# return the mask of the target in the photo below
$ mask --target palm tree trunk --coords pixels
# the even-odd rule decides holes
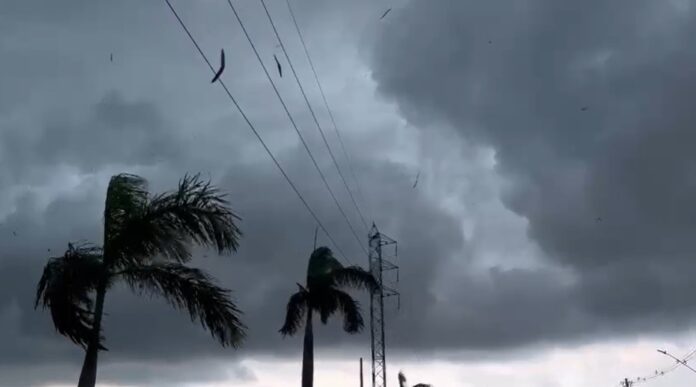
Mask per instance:
[[[312,310],[308,307],[307,318],[305,325],[305,330],[303,354],[302,383],[302,387],[313,387],[313,374],[314,368],[313,345],[312,315]]]
[[[88,345],[85,356],[78,384],[78,387],[95,387],[96,382],[98,353],[101,346],[100,344],[101,336],[101,325],[106,289],[106,284],[100,286],[97,290],[96,300],[94,314],[94,323],[92,337]]]

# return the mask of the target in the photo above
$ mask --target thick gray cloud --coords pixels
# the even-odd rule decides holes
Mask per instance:
[[[563,286],[554,277],[521,272],[494,272],[492,277],[498,279],[493,290],[503,302],[486,313],[490,318],[504,305],[513,322],[498,322],[504,328],[492,341],[528,341],[543,337],[596,333],[619,330],[669,330],[682,327],[695,315],[690,298],[693,286],[688,277],[694,273],[696,186],[696,158],[690,148],[696,141],[692,101],[696,95],[696,51],[689,42],[696,26],[692,2],[613,1],[565,2],[540,0],[514,3],[499,1],[480,2],[412,1],[395,12],[372,53],[373,73],[381,92],[398,103],[403,114],[416,124],[440,122],[458,132],[467,141],[494,148],[498,171],[506,180],[505,205],[528,220],[528,235],[542,247],[549,261],[573,272],[573,286]],[[538,300],[530,305],[511,303],[517,297]],[[540,321],[525,325],[529,317]]]
[[[298,3],[297,11],[335,111],[366,198],[363,208],[382,230],[399,241],[401,311],[390,309],[388,339],[397,355],[468,350],[484,351],[618,334],[619,326],[634,331],[681,328],[693,315],[689,302],[694,199],[694,159],[688,152],[693,53],[686,49],[693,22],[691,13],[650,2],[573,5],[549,1],[468,3],[447,1],[409,2],[378,22],[384,8],[371,2],[314,1]],[[160,300],[140,299],[121,287],[108,296],[105,332],[110,351],[102,356],[104,380],[143,385],[169,382],[153,375],[164,370],[179,383],[204,377],[181,365],[194,358],[234,364],[234,378],[254,378],[239,360],[257,354],[299,358],[301,339],[279,337],[285,302],[304,276],[315,224],[216,85],[163,4],[132,1],[97,3],[72,0],[53,7],[39,1],[11,0],[0,5],[0,65],[0,114],[0,384],[26,385],[75,380],[82,352],[53,331],[48,313],[32,310],[35,284],[47,256],[62,251],[69,240],[99,240],[104,188],[111,173],[130,171],[149,177],[153,191],[171,188],[184,173],[202,171],[229,193],[232,206],[242,217],[243,241],[239,253],[227,258],[199,250],[197,262],[232,290],[250,328],[248,341],[241,351],[221,350],[201,328]],[[229,52],[225,79],[299,188],[353,263],[366,264],[365,258],[299,144],[223,1],[180,2],[175,2],[208,53]],[[529,235],[546,254],[532,266],[521,258],[510,265],[475,266],[501,250],[504,259],[538,254],[524,246],[509,215],[495,206],[498,195],[479,159],[486,159],[481,146],[493,147],[507,207],[528,220]],[[337,194],[364,239],[365,233],[290,78],[276,81]],[[324,353],[365,351],[368,335],[348,337],[336,322],[318,330],[317,344]],[[278,53],[258,5],[244,2],[242,9],[265,60]],[[423,132],[414,156],[408,127],[382,102],[360,91],[371,83],[362,73],[371,71],[382,95],[397,102],[402,115]],[[285,36],[293,36],[282,1],[269,2]],[[411,189],[417,161],[425,169],[418,189]],[[307,85],[312,81],[306,65],[295,59]],[[211,369],[209,380],[223,380],[231,375]],[[462,219],[453,208],[462,206],[473,219]],[[369,68],[357,56],[367,51],[373,67]],[[301,59],[297,40],[286,44]],[[443,144],[463,150],[448,154]],[[320,101],[312,87],[310,99]]]
[[[139,173],[150,179],[153,191],[171,188],[184,173],[202,171],[229,193],[232,206],[243,218],[241,225],[245,235],[238,255],[217,258],[212,252],[200,251],[196,264],[207,269],[232,290],[250,328],[248,340],[241,351],[220,349],[204,330],[161,301],[137,298],[124,288],[117,288],[107,297],[105,331],[109,352],[102,355],[102,380],[154,386],[168,381],[153,375],[163,371],[179,382],[202,379],[186,367],[169,367],[165,365],[206,358],[235,363],[251,353],[298,357],[301,338],[283,339],[278,333],[287,299],[304,277],[315,224],[233,109],[209,82],[185,37],[162,8],[145,7],[129,31],[119,30],[121,42],[114,38],[115,18],[123,17],[127,8],[137,3],[80,7],[78,2],[69,2],[57,14],[35,14],[37,3],[9,2],[3,17],[15,19],[2,47],[13,59],[2,64],[1,80],[18,92],[1,91],[3,105],[0,159],[4,182],[0,191],[0,291],[0,326],[2,333],[0,351],[0,384],[31,385],[74,380],[80,366],[82,351],[54,331],[47,312],[33,310],[35,285],[47,257],[62,252],[69,240],[100,241],[103,194],[110,174],[125,171]],[[358,133],[344,135],[364,191],[366,212],[390,235],[401,241],[402,281],[417,284],[412,290],[404,286],[404,316],[416,326],[403,325],[407,332],[430,329],[418,318],[433,298],[433,285],[439,265],[462,252],[464,243],[459,221],[423,194],[411,190],[412,171],[400,164],[371,155],[384,141],[365,142],[375,133],[391,134],[382,117],[364,122],[356,112],[371,113],[371,107],[358,105],[353,110],[336,109],[336,119],[343,124],[363,126]],[[229,74],[230,83],[248,93],[239,93],[248,111],[290,175],[352,262],[364,265],[367,261],[287,124],[272,96],[256,91],[263,82],[247,53],[237,64],[253,75],[237,79]],[[360,233],[362,244],[368,241],[364,230],[337,178],[305,112],[298,120],[339,198]],[[336,323],[318,331],[317,343],[325,349],[359,345],[364,352],[367,336],[349,337],[340,333],[340,325]],[[49,73],[20,65],[25,61],[54,55],[55,66]],[[159,64],[147,58],[144,47],[152,43],[145,33],[151,33],[161,41]],[[206,20],[205,7],[181,6],[193,24]],[[349,99],[356,90],[345,84],[325,84],[329,96],[343,90]],[[165,20],[170,29],[146,27],[145,16]],[[66,48],[52,51],[41,40],[60,41]],[[18,44],[19,33],[32,34],[31,45]],[[296,96],[289,98],[293,112],[303,109]],[[210,378],[222,380],[230,375],[211,372]],[[241,368],[238,377],[248,379],[252,375]],[[96,29],[96,14],[104,24],[102,31]],[[24,93],[23,87],[32,85],[35,93]],[[327,237],[319,234],[319,243],[328,244]],[[113,66],[108,60],[111,51],[115,51]],[[320,71],[332,63],[318,63]],[[245,5],[244,12],[259,12]],[[293,90],[285,83],[283,94]],[[309,9],[298,8],[308,18]],[[425,229],[414,218],[429,224]],[[83,36],[76,31],[94,31]],[[215,53],[215,44],[205,43]],[[70,29],[61,20],[73,23]]]

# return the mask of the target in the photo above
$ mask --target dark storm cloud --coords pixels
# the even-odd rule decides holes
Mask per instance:
[[[172,310],[161,301],[135,298],[124,289],[117,289],[107,297],[105,333],[110,352],[103,355],[104,362],[161,360],[176,361],[208,356],[236,357],[256,353],[295,354],[299,347],[298,339],[282,339],[277,331],[282,323],[285,303],[296,287],[295,282],[303,282],[315,224],[269,162],[258,166],[232,168],[220,184],[229,193],[233,208],[243,217],[242,228],[245,234],[239,253],[231,257],[218,257],[212,252],[200,252],[196,263],[208,269],[220,282],[234,291],[234,297],[245,312],[244,320],[250,327],[249,338],[242,351],[222,350],[195,324],[191,324],[185,314]],[[48,364],[69,359],[79,364],[79,350],[53,331],[48,313],[32,310],[35,284],[47,254],[42,247],[30,248],[32,242],[52,243],[59,252],[68,240],[87,238],[99,242],[100,203],[103,193],[93,190],[88,195],[55,201],[43,215],[30,208],[21,208],[4,221],[1,229],[5,255],[0,273],[5,291],[1,309],[14,310],[16,314],[10,322],[7,351],[0,355],[8,364],[23,365],[30,361]],[[463,241],[457,221],[426,202],[420,194],[402,195],[398,201],[394,199],[408,189],[410,178],[392,164],[377,164],[357,169],[367,184],[380,179],[382,188],[375,195],[379,200],[373,203],[377,222],[384,223],[392,236],[403,241],[399,263],[403,266],[404,318],[403,329],[408,332],[431,328],[427,326],[410,326],[409,321],[417,322],[432,298],[429,292],[436,270],[444,258],[460,252]],[[366,259],[330,200],[323,194],[320,180],[311,174],[302,179],[302,157],[290,165],[289,172],[299,177],[295,182],[305,189],[308,198],[351,261],[365,266]],[[318,329],[318,345],[330,347],[347,340],[335,325],[329,329]],[[26,343],[32,340],[41,342],[44,349],[40,354],[26,347]],[[412,218],[429,222],[429,230],[422,230]],[[325,236],[319,234],[319,244],[328,243]],[[364,335],[350,341],[365,343]],[[11,232],[14,228],[21,230],[15,238]],[[403,345],[417,342],[415,338]],[[63,222],[71,226],[61,228]],[[32,230],[24,237],[24,230]]]
[[[384,31],[374,51],[374,74],[382,93],[396,100],[406,118],[423,127],[451,126],[469,140],[495,148],[499,171],[510,184],[504,199],[507,206],[530,220],[529,232],[554,262],[571,269],[576,278],[565,279],[553,268],[467,270],[472,248],[465,242],[459,220],[420,190],[412,190],[414,171],[373,156],[394,134],[364,101],[350,94],[334,105],[357,105],[335,111],[339,122],[367,127],[366,135],[345,134],[367,200],[363,206],[384,232],[398,240],[402,304],[397,314],[390,306],[388,340],[402,354],[469,349],[485,350],[616,332],[620,323],[634,330],[682,327],[693,310],[689,305],[693,219],[695,182],[691,132],[694,52],[686,49],[695,24],[690,13],[673,11],[665,2],[504,2],[414,1],[377,22],[384,9],[371,2],[297,2],[314,57],[325,58],[318,71],[330,75],[341,64],[340,48],[326,42],[365,41],[373,31]],[[234,363],[248,355],[271,354],[300,360],[301,338],[282,339],[278,332],[287,299],[303,279],[316,225],[221,93],[164,6],[128,1],[99,4],[68,0],[56,14],[32,1],[10,0],[7,14],[36,28],[29,45],[18,44],[22,25],[0,23],[3,47],[13,59],[0,62],[0,80],[18,93],[0,89],[0,157],[3,182],[0,197],[7,206],[0,228],[0,324],[0,384],[16,385],[30,371],[36,383],[76,378],[82,351],[54,332],[48,313],[31,309],[36,282],[49,251],[61,252],[69,240],[88,239],[99,243],[103,192],[112,170],[143,173],[155,191],[172,187],[184,172],[207,172],[227,192],[245,234],[239,253],[227,258],[200,250],[196,262],[232,290],[250,328],[248,341],[240,351],[221,350],[204,330],[161,301],[135,297],[121,287],[107,297],[105,333],[110,351],[102,356],[104,380],[149,384],[159,364],[211,358]],[[222,45],[229,54],[225,77],[289,173],[351,261],[365,265],[365,258],[296,139],[223,2],[178,3],[207,52],[218,53]],[[336,324],[317,330],[317,343],[323,353],[359,344],[364,351],[369,335],[345,336]],[[365,233],[323,149],[316,156],[364,241]],[[68,193],[55,193],[56,187],[41,180],[68,175],[58,164],[89,177]],[[272,58],[274,44],[264,23],[249,23],[265,57]],[[305,109],[290,81],[278,85],[294,112]],[[33,59],[51,57],[43,39],[63,47],[46,73]],[[444,170],[458,168],[433,150],[424,156]],[[252,22],[263,16],[259,8],[245,2],[241,10]],[[101,66],[115,46],[117,64],[106,73]],[[302,132],[314,131],[306,113],[298,118]],[[167,369],[174,381],[191,370]],[[314,150],[323,146],[315,134],[308,139]],[[284,12],[282,1],[272,3],[273,12]],[[292,32],[286,18],[279,28]],[[487,192],[469,191],[484,200]],[[238,378],[250,377],[241,367]],[[116,376],[131,372],[129,381]],[[374,24],[364,21],[374,12]]]
[[[691,149],[696,140],[692,102],[696,97],[696,51],[691,43],[696,24],[693,2],[605,1],[536,1],[522,2],[489,1],[485,2],[413,1],[394,12],[373,52],[374,76],[382,93],[398,103],[403,114],[415,123],[441,122],[456,129],[466,140],[495,148],[498,170],[508,183],[503,199],[508,207],[529,220],[528,234],[540,245],[551,261],[571,270],[576,275],[574,287],[565,289],[552,278],[522,273],[493,274],[497,285],[487,293],[496,300],[492,309],[473,301],[491,320],[507,310],[511,318],[495,322],[494,328],[475,336],[483,345],[529,341],[545,337],[591,334],[626,327],[638,330],[681,329],[695,314],[690,298],[694,283],[688,279],[696,270],[693,254],[696,244],[696,155]],[[517,308],[526,296],[553,307],[555,311]],[[507,293],[511,281],[524,284]],[[574,322],[568,320],[575,312],[584,317]],[[486,334],[498,331],[498,335],[486,339]],[[524,320],[539,317],[536,323]]]
[[[0,228],[0,327],[2,334],[0,350],[0,384],[23,385],[75,380],[83,352],[53,330],[48,312],[33,310],[35,286],[47,257],[64,251],[67,242],[84,239],[100,243],[103,196],[109,173],[123,171],[141,173],[150,180],[153,191],[171,188],[184,173],[202,171],[229,193],[233,209],[244,219],[241,225],[245,235],[238,255],[217,258],[213,252],[199,251],[196,264],[208,269],[225,286],[231,288],[250,328],[248,340],[240,351],[222,349],[183,313],[173,310],[161,300],[134,297],[126,288],[115,288],[106,300],[105,334],[110,351],[101,355],[103,380],[153,385],[152,373],[164,370],[174,379],[184,383],[187,369],[164,368],[159,364],[215,357],[234,363],[247,356],[261,354],[298,357],[301,338],[283,339],[277,331],[282,324],[286,301],[306,275],[307,257],[311,250],[315,224],[243,123],[223,98],[211,91],[208,77],[190,89],[190,95],[149,90],[145,75],[183,83],[201,73],[199,67],[153,64],[140,57],[143,74],[130,88],[109,82],[101,86],[102,70],[91,72],[85,52],[72,59],[80,64],[79,71],[69,69],[61,55],[57,74],[44,77],[39,70],[23,70],[19,64],[26,58],[44,55],[26,47],[12,46],[13,60],[2,79],[18,72],[29,83],[36,71],[36,93],[18,93],[18,102],[2,117],[8,124],[1,134],[0,156],[5,182],[0,189],[0,198],[6,203]],[[422,309],[432,304],[437,269],[448,259],[461,253],[464,243],[459,221],[411,187],[411,171],[398,164],[373,159],[370,155],[381,142],[367,143],[344,132],[366,199],[363,209],[390,235],[403,242],[399,262],[402,267],[401,280],[414,286],[402,286],[404,331],[411,332],[431,329],[418,317],[428,312]],[[245,106],[302,192],[351,261],[365,266],[367,260],[296,140],[279,107],[255,91],[240,94]],[[365,244],[367,235],[315,134],[307,136],[329,181]],[[365,346],[367,335],[349,337],[341,333],[339,323],[317,331],[317,341],[323,350],[351,344]],[[61,38],[66,31],[54,17],[29,18]],[[193,56],[184,35],[175,38],[159,36],[165,44],[173,40],[180,44],[184,63]],[[110,5],[91,12],[121,16],[123,9]],[[384,130],[382,122],[356,122],[376,133]],[[26,6],[12,8],[17,18],[31,16]],[[122,36],[132,46],[141,24],[135,23],[132,34]],[[357,114],[335,111],[340,123],[345,115],[355,124]],[[52,87],[39,87],[46,80],[60,83],[59,93]],[[108,57],[99,49],[89,46],[102,59]],[[313,129],[304,121],[300,127],[305,133]],[[319,234],[319,244],[329,243],[325,235]],[[415,345],[417,337],[403,342],[405,346]],[[60,94],[55,106],[50,99],[53,94]],[[87,86],[91,81],[101,85],[93,90]],[[182,8],[190,17],[195,9]],[[143,49],[129,46],[130,54]],[[112,18],[102,20],[112,28]],[[74,15],[76,25],[85,22]],[[128,380],[115,376],[131,374]],[[80,173],[78,184],[71,178]],[[240,371],[240,378],[252,377]]]

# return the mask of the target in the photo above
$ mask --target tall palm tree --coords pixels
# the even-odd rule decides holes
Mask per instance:
[[[312,317],[315,310],[319,315],[322,323],[326,324],[330,316],[338,312],[343,313],[344,323],[344,331],[351,334],[359,333],[364,325],[358,302],[340,288],[348,287],[373,291],[378,287],[377,282],[370,273],[356,266],[344,267],[333,255],[330,249],[326,247],[319,247],[313,251],[310,257],[307,272],[306,287],[298,283],[299,291],[291,296],[287,305],[287,312],[284,324],[280,331],[284,336],[297,334],[304,320],[305,333],[304,338],[302,380],[302,387],[312,387],[314,366]]]
[[[241,233],[236,224],[239,218],[229,210],[224,196],[209,182],[201,181],[198,175],[184,177],[174,191],[156,195],[149,195],[145,179],[128,173],[111,177],[106,195],[102,246],[68,244],[68,249],[62,257],[49,258],[37,287],[36,307],[49,308],[56,330],[84,348],[86,352],[78,387],[94,387],[96,382],[98,351],[107,349],[102,345],[101,327],[106,292],[120,279],[138,294],[145,292],[164,297],[174,308],[187,309],[193,321],[197,319],[224,346],[237,346],[244,337],[245,327],[239,319],[241,313],[229,297],[229,291],[216,285],[210,277],[200,270],[184,265],[192,259],[191,250],[193,244],[217,248],[219,253],[236,251]]]
[[[403,372],[400,371],[398,375],[399,383],[400,387],[407,387],[406,384],[406,378]],[[431,386],[433,385],[420,383],[413,386],[414,387],[433,387]]]

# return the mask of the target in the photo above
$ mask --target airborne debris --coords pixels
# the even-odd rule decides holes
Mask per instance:
[[[384,19],[389,13],[392,9],[393,8],[390,8],[388,9],[384,12],[380,18],[380,20]]]
[[[278,72],[281,78],[282,78],[282,67],[276,55],[275,54],[273,55],[278,71]]]
[[[225,68],[225,56],[224,49],[221,49],[220,66],[214,77],[211,82],[212,83],[216,82],[219,79],[223,72]]]
[[[419,171],[416,176],[415,179],[415,181],[412,188],[416,188],[416,185],[417,187],[419,181],[419,177],[421,172]]]

